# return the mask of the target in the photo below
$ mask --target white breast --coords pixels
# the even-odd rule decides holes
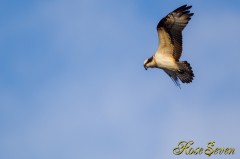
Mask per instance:
[[[156,53],[154,56],[158,67],[162,69],[178,70],[178,67],[176,62],[174,58],[172,57],[174,56],[169,56],[168,54]]]

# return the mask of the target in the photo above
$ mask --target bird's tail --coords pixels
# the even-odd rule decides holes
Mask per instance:
[[[190,65],[187,61],[180,61],[182,62],[178,62],[178,65],[180,69],[177,71],[177,76],[182,82],[183,83],[188,83],[192,82],[194,75],[193,70],[192,72],[192,67]]]

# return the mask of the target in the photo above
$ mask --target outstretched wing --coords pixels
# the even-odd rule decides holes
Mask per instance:
[[[168,53],[172,54],[173,52],[173,57],[178,61],[181,55],[182,51],[182,31],[186,26],[191,18],[191,16],[194,14],[189,11],[192,6],[183,5],[170,13],[165,17],[158,23],[157,28],[159,39],[159,49],[164,49],[164,53]]]

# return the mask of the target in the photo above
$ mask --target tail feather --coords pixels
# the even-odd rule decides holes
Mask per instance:
[[[177,76],[182,82],[183,83],[188,83],[192,82],[193,78],[194,76],[195,78],[193,71],[192,72],[192,67],[190,65],[187,61],[181,61],[183,62],[178,62],[178,65],[180,69],[177,71]]]

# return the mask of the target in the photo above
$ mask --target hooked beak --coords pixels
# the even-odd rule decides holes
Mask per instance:
[[[147,70],[147,67],[144,65],[145,70]]]

